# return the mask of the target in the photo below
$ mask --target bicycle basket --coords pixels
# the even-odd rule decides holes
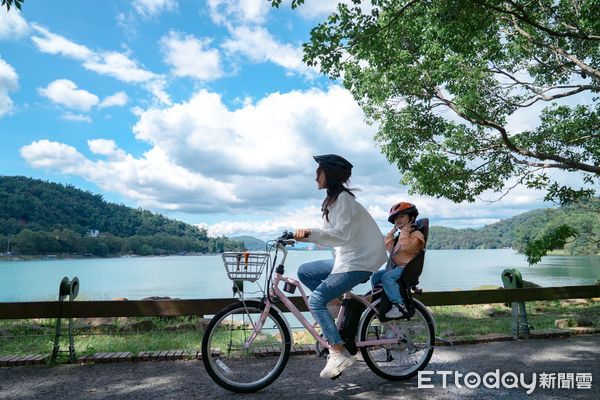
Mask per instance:
[[[224,252],[222,255],[223,260],[229,279],[234,280],[241,280],[253,282],[257,280],[261,275],[263,270],[269,259],[269,253],[259,252]]]

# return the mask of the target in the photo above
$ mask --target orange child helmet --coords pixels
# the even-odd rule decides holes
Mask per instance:
[[[414,219],[419,215],[418,210],[414,204],[406,202],[399,202],[391,207],[389,213],[388,221],[393,224],[395,219],[400,215],[404,214],[408,215]]]

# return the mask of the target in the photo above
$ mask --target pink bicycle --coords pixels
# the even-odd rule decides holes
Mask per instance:
[[[305,303],[309,300],[299,281],[284,276],[287,247],[296,243],[290,233],[285,233],[281,238],[268,242],[268,251],[263,253],[235,252],[223,253],[223,259],[228,275],[234,282],[234,291],[240,299],[214,316],[205,331],[202,342],[202,357],[206,370],[214,381],[224,388],[234,392],[255,392],[273,383],[283,371],[287,363],[293,342],[292,330],[278,305],[283,304],[297,319],[316,341],[317,353],[323,354],[330,346],[321,336],[314,325],[307,320],[284,292],[293,293],[297,287]],[[348,350],[353,354],[360,350],[362,359],[373,372],[387,380],[404,380],[414,376],[428,364],[434,350],[435,330],[433,317],[422,303],[413,298],[409,288],[407,302],[412,317],[381,322],[379,317],[378,306],[382,289],[376,288],[363,296],[345,292],[337,323]],[[245,299],[243,288],[243,281],[256,282],[267,264],[270,268],[263,287],[259,285],[262,298]],[[277,265],[277,257],[280,251],[283,255],[281,262]],[[272,264],[270,254],[274,252]],[[283,291],[278,287],[283,283]]]

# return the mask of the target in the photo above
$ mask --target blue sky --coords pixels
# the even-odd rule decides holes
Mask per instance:
[[[267,0],[224,1],[145,0],[123,1],[57,1],[25,0],[23,12],[0,10],[0,175],[23,175],[72,185],[102,195],[109,201],[149,209],[173,218],[205,226],[212,235],[236,236],[248,233],[265,239],[287,228],[319,226],[322,196],[315,186],[313,154],[339,153],[355,164],[351,186],[361,188],[358,197],[385,230],[387,211],[393,202],[412,201],[434,224],[455,227],[477,227],[542,206],[543,194],[518,187],[500,201],[454,204],[446,200],[409,195],[407,188],[399,185],[400,173],[389,165],[372,140],[377,128],[364,123],[363,114],[346,90],[302,63],[301,44],[309,38],[309,30],[333,9],[335,1],[309,1],[295,12],[286,7],[271,9]],[[531,116],[521,115],[510,121],[515,130],[531,123]],[[490,193],[481,197],[494,201],[501,195]]]

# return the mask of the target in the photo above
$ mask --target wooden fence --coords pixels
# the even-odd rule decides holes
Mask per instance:
[[[220,298],[218,299],[161,300],[92,301],[65,301],[62,305],[62,317],[118,317],[157,316],[212,315],[236,300],[232,298]],[[600,298],[600,286],[592,285],[590,286],[575,286],[559,287],[454,291],[426,292],[414,296],[428,306],[479,304],[581,298]],[[0,303],[0,319],[57,318],[61,312],[61,304],[57,301],[46,301],[42,302],[30,302]],[[302,311],[307,311],[306,306],[300,297],[291,297],[294,304]]]

